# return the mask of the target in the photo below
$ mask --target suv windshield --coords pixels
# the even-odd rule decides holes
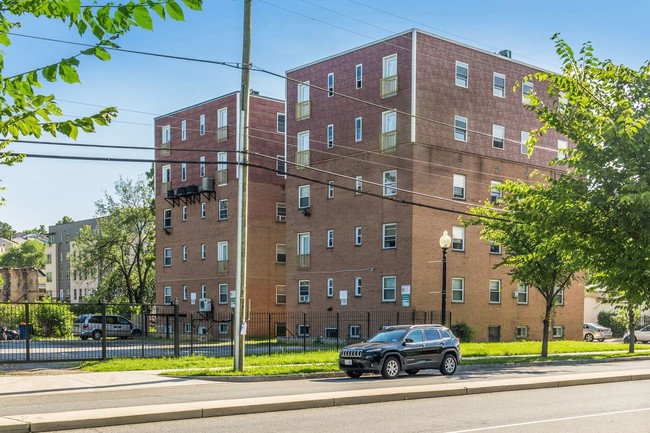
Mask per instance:
[[[402,340],[407,330],[399,329],[397,330],[391,330],[381,331],[369,339],[368,342],[394,342]]]

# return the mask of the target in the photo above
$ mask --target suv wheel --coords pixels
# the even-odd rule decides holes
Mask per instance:
[[[400,364],[398,359],[394,356],[390,356],[385,359],[381,372],[382,376],[387,379],[391,379],[396,378],[399,374],[400,368]]]
[[[139,329],[134,329],[132,332],[132,337],[137,338],[141,337],[142,335],[142,331]]]
[[[102,334],[101,330],[94,330],[92,333],[92,338],[95,340],[100,340],[102,338]]]
[[[589,333],[588,333],[584,336],[584,340],[588,342],[592,342],[594,339],[594,338],[593,334]]]
[[[441,374],[446,375],[452,375],[456,371],[457,365],[457,360],[453,355],[448,353],[444,357],[440,367]]]
[[[353,371],[345,371],[346,375],[351,378],[356,378],[354,379],[361,377],[362,373],[361,372]]]

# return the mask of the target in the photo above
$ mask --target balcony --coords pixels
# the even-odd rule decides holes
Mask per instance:
[[[310,151],[308,150],[304,150],[302,151],[297,151],[296,154],[296,160],[297,168],[309,167],[310,165]]]
[[[393,76],[387,77],[381,79],[381,98],[385,98],[393,96],[397,94],[398,90],[398,76],[394,74]]]
[[[296,106],[296,120],[301,120],[306,119],[310,117],[310,100],[306,100],[308,101],[302,101],[297,103]]]
[[[381,133],[381,151],[386,152],[395,151],[397,143],[396,135],[396,131],[394,129],[393,131],[389,131]]]
[[[171,145],[171,141],[167,141],[167,142],[162,143],[161,148],[161,156],[169,156],[170,154]]]
[[[217,185],[226,185],[228,180],[227,173],[227,169],[222,169],[224,170],[217,170],[216,175],[216,179]]]
[[[301,270],[310,269],[311,262],[310,258],[310,254],[299,254],[297,257],[297,266],[298,270]]]
[[[222,142],[227,140],[228,138],[228,127],[224,126],[222,127],[217,128],[217,133],[216,138],[217,142]]]
[[[229,269],[228,260],[218,260],[217,263],[217,273],[220,274],[227,274]]]

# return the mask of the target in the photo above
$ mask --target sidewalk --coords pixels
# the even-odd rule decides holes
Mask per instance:
[[[0,416],[0,432],[39,432],[174,420],[358,404],[518,390],[560,387],[600,383],[650,379],[650,370],[644,363],[642,368],[619,371],[600,371],[589,373],[563,374],[551,374],[533,369],[520,372],[517,378],[471,380],[471,374],[453,381],[433,375],[420,378],[406,378],[389,381],[381,379],[349,380],[333,376],[319,380],[283,382],[278,385],[222,382],[161,376],[154,372],[85,373],[12,375],[0,376],[0,404],[20,399],[27,405],[22,413],[5,413]],[[132,395],[132,399],[117,399],[112,401],[117,407],[89,407],[102,397],[111,398],[122,395]],[[48,409],[54,401],[63,402],[67,396],[71,398],[71,403],[63,403],[67,409]],[[189,399],[192,394],[196,401],[182,401]],[[296,382],[296,391],[291,389]],[[299,390],[304,385],[304,392]]]

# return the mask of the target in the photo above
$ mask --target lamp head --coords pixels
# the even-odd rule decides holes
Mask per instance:
[[[452,242],[452,240],[447,231],[444,231],[442,236],[440,237],[439,242],[441,249],[445,249],[449,248]]]

